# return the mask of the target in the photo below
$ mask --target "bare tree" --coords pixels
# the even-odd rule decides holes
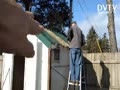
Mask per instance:
[[[108,14],[108,30],[109,34],[110,44],[111,52],[117,52],[118,51],[116,37],[115,26],[114,19],[114,15],[113,4],[112,0],[106,0],[108,7],[107,6]]]

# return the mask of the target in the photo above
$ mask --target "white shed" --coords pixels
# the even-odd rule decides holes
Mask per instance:
[[[50,75],[51,71],[50,68],[51,58],[55,55],[52,55],[51,49],[53,49],[60,46],[64,46],[65,45],[61,45],[61,41],[59,41],[52,37],[51,36],[49,33],[45,32],[43,32],[43,33],[37,36],[38,37],[29,35],[28,38],[33,45],[34,46],[35,54],[33,58],[25,58],[25,65],[24,82],[24,90],[49,90],[50,86],[50,77],[51,79]],[[2,75],[2,79],[1,86],[2,90],[12,90],[12,81],[14,77],[13,76],[13,68],[14,64],[13,63],[14,59],[14,55],[12,54],[3,53],[3,62]],[[56,33],[54,32],[55,37],[60,38],[62,39],[65,44],[67,41],[65,37],[59,33]]]

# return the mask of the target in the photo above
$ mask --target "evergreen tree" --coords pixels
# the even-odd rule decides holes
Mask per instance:
[[[110,44],[109,44],[109,41],[106,35],[106,33],[104,33],[103,37],[101,38],[98,37],[98,34],[96,32],[93,26],[90,29],[87,36],[86,45],[83,47],[84,50],[87,50],[88,53],[100,53],[100,49],[102,50],[102,52],[109,52],[110,51]],[[98,39],[98,43],[97,43],[97,39]],[[99,46],[100,46],[100,49],[99,49]],[[100,45],[98,46],[98,45]]]
[[[86,45],[87,43],[86,48],[88,52],[89,53],[94,53],[99,52],[99,50],[96,40],[98,37],[98,36],[93,26],[92,26],[89,31],[88,36],[87,34],[87,38]]]
[[[104,33],[103,37],[100,39],[99,40],[100,46],[102,50],[102,52],[109,52],[110,50],[110,45],[109,40],[106,35],[106,33]]]

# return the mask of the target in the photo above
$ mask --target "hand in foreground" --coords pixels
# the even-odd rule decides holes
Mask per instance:
[[[38,23],[38,22],[33,19],[33,17],[32,13],[26,12],[24,12],[20,6],[17,6],[17,4],[13,2],[9,2],[6,0],[1,0],[0,3],[0,52],[12,53],[18,55],[23,56],[30,57],[34,56],[34,53],[33,46],[28,40],[26,36],[29,34],[35,35],[41,33],[44,29],[44,27]]]

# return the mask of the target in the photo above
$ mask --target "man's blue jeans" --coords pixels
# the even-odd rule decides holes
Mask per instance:
[[[79,48],[70,48],[70,65],[71,77],[71,81],[74,81],[79,80],[80,71],[81,67],[81,62],[82,64],[81,59],[82,61],[82,56],[81,49]]]

